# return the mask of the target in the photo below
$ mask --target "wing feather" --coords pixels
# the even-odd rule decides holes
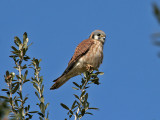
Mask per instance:
[[[76,48],[74,54],[68,64],[68,66],[62,75],[67,74],[74,66],[80,58],[88,52],[90,48],[94,43],[95,42],[90,39],[85,39],[87,40],[83,40]]]

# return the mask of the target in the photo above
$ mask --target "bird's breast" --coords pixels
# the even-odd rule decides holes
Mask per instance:
[[[90,64],[91,65],[95,68],[97,68],[95,69],[99,68],[100,64],[102,63],[103,57],[103,44],[100,42],[96,40],[95,39],[94,43],[86,54],[79,59],[78,66],[79,64],[81,68],[82,67],[86,66],[86,64]]]

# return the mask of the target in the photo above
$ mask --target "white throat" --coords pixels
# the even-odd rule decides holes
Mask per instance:
[[[95,35],[94,38],[96,40],[100,39],[99,38],[99,36]]]

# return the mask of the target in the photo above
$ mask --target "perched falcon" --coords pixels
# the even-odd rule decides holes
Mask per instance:
[[[55,82],[51,88],[49,89],[53,90],[59,88],[61,86],[71,78],[80,74],[91,69],[90,68],[94,69],[92,70],[98,69],[101,63],[102,63],[103,57],[103,47],[105,40],[106,35],[103,31],[99,30],[94,30],[96,31],[93,31],[88,39],[82,41],[77,47],[73,56],[70,61],[69,60],[68,66],[61,76],[55,80],[53,81]]]

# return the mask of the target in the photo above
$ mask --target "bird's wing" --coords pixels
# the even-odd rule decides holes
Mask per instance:
[[[69,62],[67,67],[65,71],[64,71],[62,75],[67,74],[74,66],[80,58],[88,52],[90,48],[94,43],[95,42],[90,39],[85,39],[87,40],[83,40],[76,48],[74,54]]]
[[[68,64],[69,65],[76,61],[85,54],[87,53],[91,46],[91,45],[95,42],[89,39],[85,39],[87,40],[83,40],[76,48],[74,54]]]

